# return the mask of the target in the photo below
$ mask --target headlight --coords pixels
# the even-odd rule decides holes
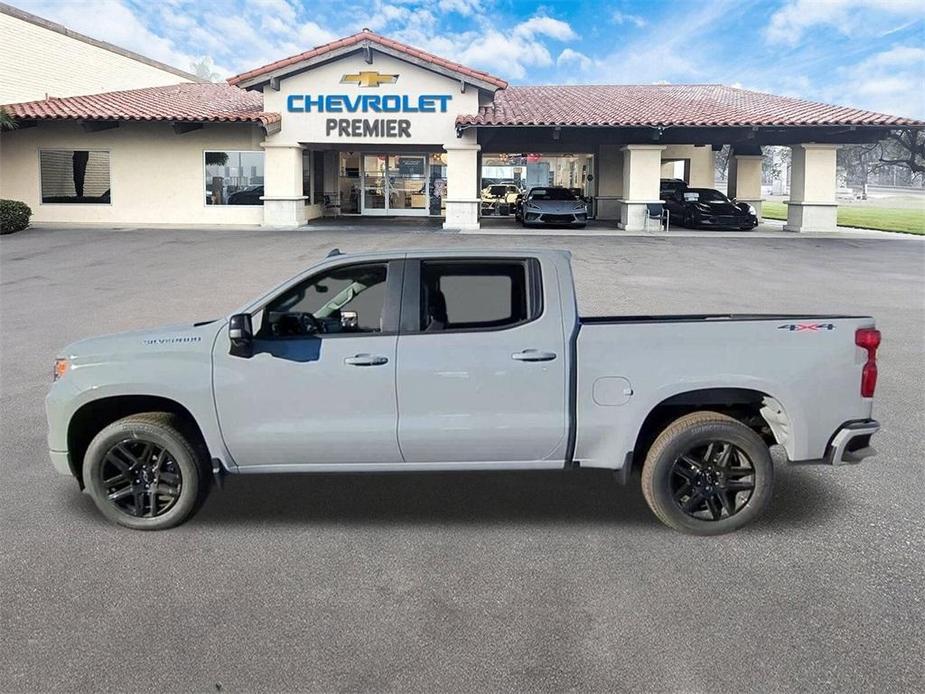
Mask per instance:
[[[533,209],[536,210],[540,209],[539,206],[533,203],[527,203],[526,207],[529,209]]]
[[[580,202],[576,203],[573,209],[577,210],[581,210],[585,209],[585,204]]]
[[[66,358],[57,358],[55,361],[53,371],[53,381],[56,381],[63,377],[68,371],[70,367],[70,361]]]
[[[756,208],[752,205],[748,203],[747,208],[749,215],[753,216],[757,216],[757,212]]]

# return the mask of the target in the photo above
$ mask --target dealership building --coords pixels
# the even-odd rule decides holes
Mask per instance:
[[[797,232],[834,230],[836,217],[836,146],[881,140],[891,128],[924,126],[921,121],[717,85],[509,86],[505,79],[435,56],[367,30],[235,76],[225,84],[205,83],[183,73],[164,84],[70,96],[53,96],[4,106],[19,126],[0,135],[0,197],[25,201],[33,209],[35,222],[126,224],[246,224],[296,228],[328,216],[442,217],[445,229],[478,229],[485,211],[481,189],[489,182],[519,186],[563,185],[590,199],[592,216],[626,230],[643,229],[647,204],[659,201],[661,177],[682,177],[693,187],[714,187],[714,153],[730,145],[728,194],[761,210],[762,145],[784,145],[792,147],[791,187],[786,229]]]

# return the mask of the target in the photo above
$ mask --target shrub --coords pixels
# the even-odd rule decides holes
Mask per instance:
[[[8,234],[23,230],[28,227],[32,212],[28,205],[20,201],[10,200],[0,200],[0,234]]]

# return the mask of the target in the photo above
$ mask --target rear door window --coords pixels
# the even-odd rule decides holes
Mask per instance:
[[[498,262],[482,260],[478,261],[422,261],[421,266],[421,287],[420,330],[424,332],[501,329],[525,322],[535,316],[537,299],[531,297],[528,280],[527,263],[520,261],[504,261]]]

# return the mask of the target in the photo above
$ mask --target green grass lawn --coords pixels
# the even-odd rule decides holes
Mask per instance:
[[[842,226],[855,227],[914,234],[925,235],[925,209],[849,206],[845,205],[838,208],[837,223]],[[783,202],[765,201],[762,205],[762,213],[764,217],[771,219],[786,220],[787,214],[787,207]]]

